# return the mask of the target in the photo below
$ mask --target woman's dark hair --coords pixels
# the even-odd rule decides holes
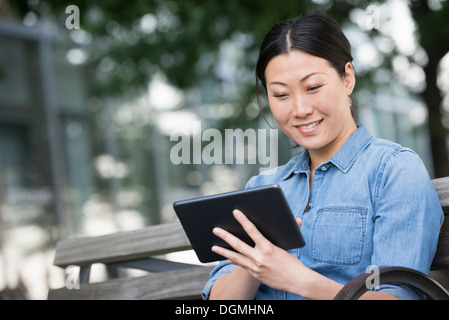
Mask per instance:
[[[346,62],[352,62],[351,48],[348,40],[337,22],[322,12],[319,12],[309,16],[301,16],[293,20],[279,23],[273,26],[269,32],[267,33],[261,46],[256,69],[256,83],[259,79],[266,90],[265,69],[270,60],[276,56],[288,53],[293,50],[300,50],[309,54],[326,59],[336,70],[344,78]]]

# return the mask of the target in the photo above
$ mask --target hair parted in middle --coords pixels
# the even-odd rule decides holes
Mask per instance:
[[[308,16],[301,16],[289,21],[279,23],[273,26],[266,35],[261,45],[256,70],[257,81],[258,79],[266,89],[265,69],[271,59],[278,55],[290,53],[293,50],[300,50],[307,53],[327,60],[343,78],[344,77],[346,64],[353,61],[350,44],[337,21],[322,12],[318,12]]]

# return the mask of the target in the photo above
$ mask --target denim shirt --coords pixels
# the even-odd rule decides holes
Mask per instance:
[[[367,268],[395,266],[408,267],[428,274],[435,251],[443,216],[438,197],[432,185],[427,172],[419,156],[411,150],[386,140],[373,138],[365,126],[361,125],[348,139],[334,157],[316,168],[311,188],[309,191],[309,155],[307,150],[290,160],[287,164],[267,171],[250,179],[247,188],[265,185],[277,184],[281,186],[294,215],[302,218],[301,231],[306,242],[303,248],[288,251],[307,267],[341,284],[345,284],[358,275],[367,272]],[[388,292],[402,299],[419,299],[421,295],[409,287],[396,285],[381,285],[373,290]],[[256,295],[255,299],[304,299],[294,294],[273,289],[262,283]],[[235,266],[222,261],[212,271],[210,277],[202,292],[203,299],[207,299],[214,282],[220,277],[232,271]]]

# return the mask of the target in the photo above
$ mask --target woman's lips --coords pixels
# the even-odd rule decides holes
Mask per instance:
[[[318,130],[319,126],[323,120],[323,119],[312,122],[308,122],[310,123],[295,126],[301,134],[308,135],[312,134],[313,133],[317,130]]]

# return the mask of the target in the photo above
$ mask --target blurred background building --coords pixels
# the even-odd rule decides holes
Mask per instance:
[[[63,238],[84,235],[97,235],[177,220],[171,207],[174,200],[243,188],[248,179],[266,166],[246,152],[245,163],[209,164],[204,161],[174,164],[169,153],[179,141],[171,136],[176,130],[189,133],[192,144],[197,141],[191,128],[200,121],[202,132],[212,127],[223,134],[228,129],[271,130],[257,106],[254,70],[259,45],[270,26],[278,21],[320,9],[337,19],[342,25],[352,45],[357,79],[355,98],[358,122],[365,124],[374,136],[396,141],[419,152],[432,178],[449,175],[447,155],[447,129],[449,125],[449,30],[437,27],[447,24],[449,6],[446,0],[391,0],[379,2],[326,0],[283,1],[282,6],[272,1],[130,1],[79,1],[73,2],[32,0],[17,2],[0,0],[0,293],[3,298],[28,299],[44,299],[49,286],[63,286],[63,271],[51,266],[56,242]],[[281,166],[298,150],[279,131],[276,159]],[[265,113],[271,126],[276,127],[265,104]],[[80,14],[66,9],[73,3]],[[246,140],[246,149],[251,150],[253,141]],[[202,139],[200,150],[211,140]]]

